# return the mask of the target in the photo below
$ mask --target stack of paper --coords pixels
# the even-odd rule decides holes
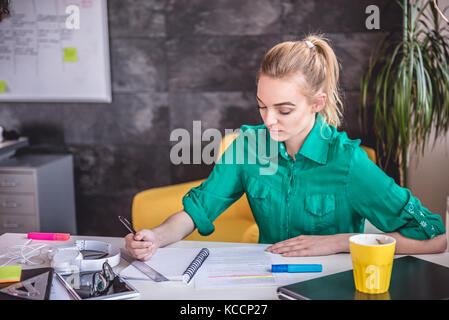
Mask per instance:
[[[4,267],[0,267],[0,283],[3,283],[16,282],[20,281],[21,275],[21,266],[2,266]]]

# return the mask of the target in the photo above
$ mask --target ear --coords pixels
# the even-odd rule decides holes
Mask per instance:
[[[313,112],[317,113],[324,109],[327,97],[325,93],[321,93],[321,92],[317,94],[315,98],[316,98],[315,103],[312,107]]]

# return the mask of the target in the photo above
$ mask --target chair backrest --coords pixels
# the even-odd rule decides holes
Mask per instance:
[[[368,158],[374,162],[375,164],[376,162],[376,155],[375,150],[369,147],[361,145],[360,147],[367,153]]]
[[[228,134],[223,137],[221,142],[219,150],[217,155],[217,159],[219,159],[223,153],[232,142],[236,139],[239,134],[237,131],[236,133]]]

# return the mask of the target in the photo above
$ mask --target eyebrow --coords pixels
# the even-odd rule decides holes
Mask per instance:
[[[287,101],[285,102],[283,102],[274,104],[274,106],[278,107],[279,106],[285,106],[283,105],[291,106],[295,107],[296,105],[291,102]],[[263,103],[261,99],[257,96],[256,97],[259,101]]]

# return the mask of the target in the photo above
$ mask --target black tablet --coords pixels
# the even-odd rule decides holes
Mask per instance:
[[[389,291],[383,294],[368,294],[356,291],[353,276],[353,270],[346,271],[331,275],[300,282],[280,287],[276,290],[280,299],[299,300],[432,300],[449,299],[449,268],[411,256],[406,256],[400,258],[394,259]]]

